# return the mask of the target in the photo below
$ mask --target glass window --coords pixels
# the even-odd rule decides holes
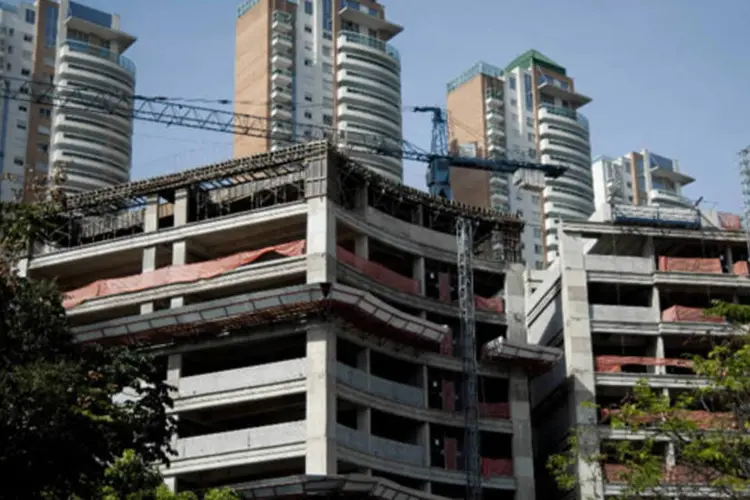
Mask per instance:
[[[305,1],[304,9],[305,13],[309,15],[312,15],[313,13],[313,5],[312,1],[308,0]]]
[[[515,76],[510,76],[508,83],[509,83],[509,88],[512,89],[516,89],[516,80]]]
[[[34,24],[35,22],[35,11],[33,10],[26,10],[25,13],[25,18],[26,22],[30,24]]]
[[[46,10],[45,31],[45,42],[47,47],[53,47],[56,45],[57,31],[57,27],[59,12],[58,6],[54,5],[49,5]]]
[[[525,106],[527,111],[531,111],[533,108],[533,96],[532,79],[530,74],[524,74],[524,84],[525,102]]]

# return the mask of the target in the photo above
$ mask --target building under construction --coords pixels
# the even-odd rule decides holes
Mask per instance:
[[[642,378],[673,401],[706,382],[695,375],[689,355],[706,356],[715,345],[738,331],[721,318],[702,314],[715,300],[750,305],[750,286],[747,243],[738,215],[719,213],[704,214],[694,208],[663,208],[651,206],[612,205],[602,207],[590,221],[562,223],[560,230],[560,257],[546,272],[530,272],[527,282],[527,323],[530,342],[564,348],[564,356],[555,368],[532,382],[533,414],[540,499],[575,498],[619,498],[626,490],[622,478],[629,472],[611,456],[601,466],[589,460],[580,460],[575,472],[579,480],[567,497],[557,491],[551,477],[545,477],[545,458],[566,448],[569,429],[576,428],[588,434],[580,451],[590,457],[606,454],[607,445],[622,440],[642,440],[649,436],[648,428],[633,432],[611,426],[609,421]],[[663,457],[664,476],[659,498],[724,498],[719,489],[709,485],[701,474],[680,464],[673,443],[663,440],[656,451]],[[695,406],[686,416],[707,429],[725,428],[736,416],[727,408]]]
[[[179,491],[232,485],[249,497],[296,495],[308,490],[336,492],[349,483],[360,497],[464,498],[474,453],[485,499],[534,499],[535,494],[528,379],[555,362],[560,350],[527,345],[524,321],[524,290],[519,237],[524,223],[516,217],[461,206],[385,180],[353,162],[325,142],[317,142],[71,197],[48,244],[38,246],[21,267],[32,278],[54,278],[65,295],[65,306],[79,342],[144,343],[158,355],[166,379],[176,388],[174,412],[178,419],[177,454],[164,475],[171,487]],[[459,347],[462,342],[457,300],[456,219],[470,220],[477,246],[486,241],[501,242],[500,261],[478,254],[473,262],[478,399],[475,403],[462,396],[463,366]],[[478,450],[464,446],[466,408],[477,411]],[[288,488],[277,495],[274,484]]]

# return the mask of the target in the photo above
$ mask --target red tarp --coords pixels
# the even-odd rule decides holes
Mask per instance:
[[[442,388],[443,410],[452,412],[455,411],[455,386],[453,381],[443,380],[442,384]]]
[[[456,470],[458,465],[457,462],[457,458],[458,448],[457,439],[453,438],[444,438],[444,454],[445,470]]]
[[[192,264],[169,266],[130,276],[99,280],[78,289],[66,293],[63,304],[66,309],[71,309],[88,300],[113,295],[135,292],[155,287],[179,283],[188,283],[212,278],[251,263],[263,256],[270,253],[275,253],[286,257],[299,256],[305,254],[306,240],[299,240],[256,250],[241,252],[225,257],[209,261]]]
[[[708,273],[719,274],[723,273],[720,259],[716,258],[684,258],[660,256],[658,264],[659,271],[674,272]]]
[[[724,322],[723,318],[715,316],[704,316],[702,308],[698,308],[681,306],[676,305],[662,311],[661,318],[663,322],[690,322],[713,323],[722,323]]]
[[[703,429],[737,429],[737,422],[734,414],[730,412],[717,412],[678,410],[673,413],[678,418],[691,421],[697,424],[698,428]],[[620,410],[616,409],[602,409],[602,423],[606,422],[612,417],[618,415]],[[648,415],[638,418],[639,423],[646,424],[658,420],[661,415]]]
[[[353,267],[365,275],[382,284],[400,291],[413,294],[420,294],[419,282],[415,279],[404,276],[380,264],[370,261],[355,254],[341,247],[337,247],[337,258],[342,262]]]
[[[513,476],[513,463],[511,459],[481,458],[482,475],[486,478],[496,477]]]
[[[750,270],[748,264],[748,262],[743,260],[744,261],[738,261],[733,264],[733,272],[735,275],[746,276],[750,275]]]
[[[509,404],[504,402],[496,403],[484,403],[480,402],[478,408],[479,416],[483,418],[510,419],[510,413]]]
[[[616,356],[609,355],[605,356],[597,356],[595,360],[596,368],[596,372],[620,372],[623,365],[653,366],[671,366],[687,368],[692,368],[692,361],[685,359],[662,358],[630,356]]]

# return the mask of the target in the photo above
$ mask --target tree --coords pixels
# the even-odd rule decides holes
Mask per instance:
[[[581,459],[604,468],[604,475],[608,480],[622,485],[622,498],[640,498],[647,492],[650,498],[689,496],[710,485],[727,498],[750,498],[750,339],[744,326],[750,323],[750,306],[716,302],[706,315],[723,317],[734,326],[736,335],[715,346],[706,357],[691,357],[693,371],[707,383],[672,401],[661,391],[650,388],[644,379],[638,383],[630,397],[614,412],[609,412],[610,427],[634,433],[641,439],[620,441],[604,446],[601,454]],[[570,471],[580,453],[581,433],[597,431],[583,428],[573,434],[568,451],[550,457],[548,467],[561,489],[572,489],[577,479]],[[666,442],[670,443],[672,462],[671,467],[665,467],[665,457],[660,451]]]
[[[96,499],[108,487],[108,498],[120,498],[112,466],[130,458],[144,463],[167,464],[171,451],[169,443],[176,425],[167,412],[172,402],[161,372],[151,358],[134,348],[105,348],[74,343],[60,295],[53,283],[23,277],[14,269],[18,258],[24,256],[33,241],[42,241],[63,206],[60,198],[53,196],[43,203],[26,204],[0,202],[0,469],[3,480],[0,495],[2,499],[71,498]],[[158,476],[150,475],[138,481],[131,475],[128,481],[137,484],[152,484]],[[138,395],[124,402],[115,402],[113,397],[124,392]]]

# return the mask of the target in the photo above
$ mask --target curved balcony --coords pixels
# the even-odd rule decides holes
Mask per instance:
[[[386,98],[373,92],[353,87],[339,87],[337,94],[338,102],[342,104],[349,104],[360,107],[369,107],[381,114],[392,117],[392,119],[400,121],[401,111],[400,107],[396,106]]]
[[[103,47],[98,47],[85,42],[74,40],[66,40],[60,48],[59,57],[63,60],[70,60],[85,66],[99,66],[105,71],[116,71],[118,75],[124,76],[131,79],[135,79],[136,67],[132,60],[122,55],[111,51]]]
[[[575,131],[580,131],[588,134],[589,128],[589,124],[587,118],[578,111],[567,108],[559,107],[546,104],[540,104],[538,112],[538,116],[541,124],[545,122],[570,128]]]
[[[337,81],[340,88],[355,88],[364,90],[383,95],[384,97],[392,102],[401,102],[400,81],[395,85],[389,84],[383,80],[368,78],[366,72],[342,69],[337,72]]]
[[[352,51],[371,56],[377,60],[393,66],[400,68],[400,54],[393,46],[379,39],[355,32],[349,31],[340,31],[337,45],[340,52]]]
[[[553,138],[543,138],[540,142],[540,150],[542,154],[548,154],[554,156],[568,157],[571,163],[585,165],[590,165],[590,155],[587,148],[583,151],[576,145],[565,140],[561,140],[558,136]]]
[[[590,147],[588,135],[586,134],[579,133],[569,128],[562,127],[546,122],[539,125],[539,135],[541,139],[555,139],[563,141],[584,151],[588,151]]]
[[[339,68],[353,71],[360,74],[366,75],[367,78],[375,81],[379,80],[395,89],[400,89],[400,67],[392,67],[374,62],[358,54],[338,53],[337,62]]]
[[[690,208],[694,206],[695,202],[686,197],[683,196],[672,191],[661,189],[651,189],[648,194],[648,198],[649,204],[668,207],[683,207]]]
[[[339,122],[359,124],[370,129],[379,130],[383,131],[386,137],[396,138],[401,136],[400,113],[381,113],[375,110],[371,110],[367,107],[363,107],[347,104],[339,104],[337,111]]]

